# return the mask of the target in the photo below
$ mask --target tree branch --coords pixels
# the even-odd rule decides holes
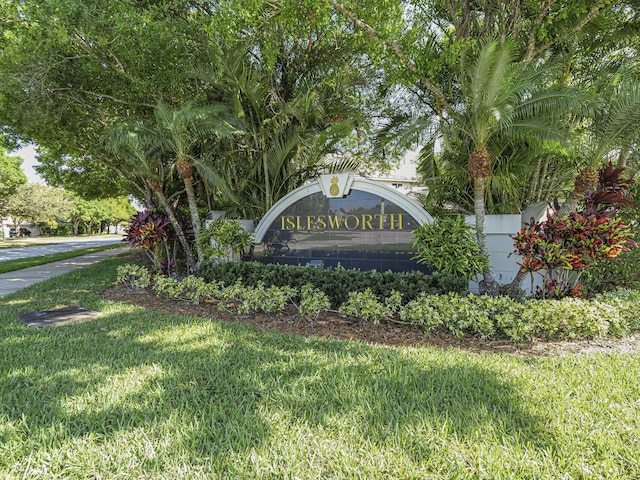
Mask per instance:
[[[86,38],[82,31],[76,29],[74,32],[79,41],[79,47],[87,53],[92,58],[109,67],[123,76],[131,82],[143,88],[150,93],[150,96],[155,100],[159,100],[153,89],[143,82],[131,75],[125,68],[123,64],[111,49],[107,47],[91,41]],[[109,59],[96,53],[92,43],[94,43],[104,49],[104,50],[112,60]],[[118,37],[117,37],[108,43],[112,43],[116,41]]]
[[[424,87],[434,95],[438,109],[442,108],[449,113],[453,113],[453,109],[440,89],[434,85],[432,81],[421,73],[413,61],[407,57],[398,44],[392,40],[383,38],[382,34],[366,23],[361,20],[352,12],[343,5],[333,0],[329,0],[330,5],[337,10],[345,15],[356,27],[364,32],[367,36],[378,39],[390,48],[405,66],[408,69],[417,76]]]
[[[138,102],[132,102],[120,99],[116,97],[107,94],[85,90],[81,88],[73,87],[66,87],[54,89],[54,91],[73,91],[93,96],[99,98],[105,98],[121,104],[132,106],[150,108],[155,108],[155,104],[144,103]]]
[[[544,51],[563,40],[572,34],[578,32],[588,23],[600,14],[601,11],[611,0],[602,0],[595,5],[579,22],[570,29],[552,39],[548,42],[536,47],[536,37],[535,28],[540,25],[544,17],[544,11],[556,2],[556,0],[546,0],[541,6],[541,11],[534,23],[534,27],[530,33],[528,41],[527,50],[523,59],[525,61],[530,61]]]

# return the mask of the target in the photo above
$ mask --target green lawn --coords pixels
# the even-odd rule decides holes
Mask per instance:
[[[111,245],[107,245],[87,248],[33,257],[13,260],[4,261],[0,262],[0,274],[40,265],[46,264],[66,259],[98,252],[115,248],[121,247],[123,244],[113,244]]]
[[[216,321],[155,312],[100,299],[99,293],[115,280],[115,268],[123,259],[109,259],[95,266],[54,279],[0,299],[0,478],[44,478],[270,479],[575,478],[640,478],[640,355],[569,356],[564,358],[523,358],[430,348],[389,348],[335,340],[299,338]],[[75,303],[104,313],[100,319],[80,325],[40,330],[26,329],[15,314]]]

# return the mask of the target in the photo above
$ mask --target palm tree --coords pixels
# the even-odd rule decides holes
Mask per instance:
[[[627,158],[635,151],[640,140],[640,82],[627,82],[619,85],[609,102],[604,101],[604,107],[597,114],[591,127],[583,150],[578,152],[583,168],[576,176],[573,189],[558,211],[559,216],[567,215],[575,210],[587,191],[594,191],[598,182],[598,168],[611,161],[621,167],[626,167]]]
[[[459,81],[455,86],[457,100],[450,103],[442,116],[431,120],[427,133],[431,140],[431,146],[423,156],[423,170],[437,174],[433,150],[437,140],[451,160],[466,158],[466,172],[472,183],[471,189],[465,194],[472,202],[475,217],[477,241],[483,254],[488,256],[485,215],[487,208],[486,202],[488,186],[496,169],[509,158],[507,153],[533,147],[565,144],[570,134],[569,128],[563,128],[571,112],[576,112],[585,108],[585,96],[575,90],[565,88],[544,86],[550,67],[519,62],[511,41],[490,41],[483,45],[475,61],[461,65]],[[498,285],[491,271],[488,267],[483,273],[483,280],[480,284],[481,292],[493,294],[497,293]],[[511,160],[511,168],[522,167],[520,162]],[[509,180],[508,174],[500,178],[505,186]],[[459,199],[464,189],[457,181]],[[527,158],[520,154],[519,159]]]
[[[195,268],[195,263],[192,250],[186,235],[176,216],[175,211],[165,193],[164,185],[168,180],[170,173],[156,147],[157,133],[154,128],[140,122],[118,124],[106,133],[104,137],[107,149],[122,161],[130,177],[139,177],[156,196],[160,204],[167,215],[187,258],[187,272],[193,272]]]
[[[275,67],[266,67],[242,50],[234,50],[221,55],[219,62],[221,70],[220,80],[211,85],[210,95],[213,102],[226,101],[240,121],[238,125],[242,133],[229,141],[223,141],[225,154],[220,159],[219,171],[226,179],[226,183],[238,198],[232,207],[246,217],[258,217],[265,213],[278,199],[320,173],[323,168],[332,168],[325,160],[329,154],[335,151],[338,143],[353,130],[357,115],[342,98],[347,87],[339,75],[334,75],[329,83],[325,77],[305,71],[293,82],[288,82],[283,78],[292,72],[278,72]],[[353,168],[353,164],[342,163],[345,168]]]
[[[208,179],[220,179],[219,174],[208,165],[195,156],[196,148],[211,139],[230,138],[237,130],[232,126],[227,108],[221,104],[198,106],[192,102],[188,102],[175,110],[161,100],[154,110],[156,123],[155,128],[155,142],[158,148],[174,158],[176,171],[184,184],[190,212],[192,227],[197,239],[201,230],[201,223],[194,186],[194,168],[202,171]],[[197,258],[196,269],[204,259],[200,246],[197,246]]]
[[[569,112],[585,108],[584,97],[577,91],[554,87],[539,89],[543,75],[547,73],[545,68],[518,62],[515,50],[510,42],[491,41],[483,46],[475,62],[462,71],[463,75],[460,84],[461,102],[444,129],[445,133],[452,127],[461,138],[468,140],[472,150],[468,158],[468,173],[473,181],[474,212],[476,219],[477,238],[482,252],[488,255],[485,220],[485,187],[492,170],[492,157],[488,149],[491,140],[501,136],[504,140],[527,141],[538,143],[565,143],[570,132],[562,128],[561,119]],[[491,294],[498,285],[488,269],[483,274],[485,284],[480,286]]]
[[[530,205],[544,201],[550,202],[568,184],[570,173],[574,171],[575,165],[570,161],[567,148],[549,144],[538,144],[533,141],[519,141],[498,135],[488,142],[487,149],[492,157],[491,172],[485,186],[485,205],[487,214],[519,214]],[[437,148],[435,140],[430,141],[420,149],[417,170],[423,182],[429,186],[428,191],[419,198],[427,210],[437,217],[456,214],[472,215],[474,211],[473,194],[473,181],[468,174],[468,159],[471,152],[468,142],[464,143],[458,138],[449,137],[450,144],[448,149]]]

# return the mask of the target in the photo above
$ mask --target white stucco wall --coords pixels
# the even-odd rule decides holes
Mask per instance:
[[[520,256],[514,253],[513,239],[509,236],[518,232],[522,227],[524,222],[530,220],[531,214],[528,213],[528,219],[525,220],[522,215],[517,214],[509,215],[486,215],[486,222],[487,240],[489,251],[491,267],[497,281],[501,284],[506,284],[510,282],[514,279],[520,268],[519,264],[522,260]],[[527,294],[531,294],[531,281],[529,276],[526,276],[521,286]],[[470,290],[475,293],[479,292],[477,282],[470,282]],[[475,216],[469,216],[464,218],[468,224],[475,225]],[[534,288],[541,283],[538,275],[534,275]]]
[[[487,215],[485,221],[486,221],[487,241],[489,250],[491,267],[497,281],[502,284],[511,282],[515,277],[519,269],[518,263],[521,257],[514,255],[513,239],[509,236],[519,231],[521,227],[521,215],[515,214],[513,215]],[[468,224],[475,225],[475,216],[468,216],[464,218]],[[477,283],[473,281],[470,287],[473,291],[477,291]]]

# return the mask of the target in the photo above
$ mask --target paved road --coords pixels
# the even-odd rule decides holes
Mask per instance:
[[[120,243],[122,236],[117,235],[107,237],[97,237],[75,238],[70,237],[62,238],[34,238],[33,241],[38,241],[57,242],[49,244],[25,247],[7,248],[0,249],[0,262],[2,261],[36,257],[39,256],[93,247]]]

